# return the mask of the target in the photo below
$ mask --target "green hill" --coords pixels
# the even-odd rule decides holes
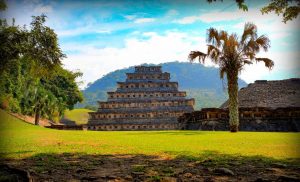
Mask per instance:
[[[75,109],[71,110],[66,110],[64,114],[64,116],[62,120],[68,120],[73,121],[77,124],[86,124],[88,120],[89,114],[88,116],[88,112],[93,112],[92,110],[86,109]]]
[[[163,72],[170,72],[171,76],[171,81],[178,81],[179,85],[179,90],[187,91],[188,98],[189,97],[195,98],[196,102],[195,109],[199,109],[205,107],[219,107],[228,98],[225,87],[226,85],[226,81],[219,78],[219,72],[218,68],[210,67],[206,67],[198,63],[178,62],[170,62],[161,64]],[[106,100],[107,96],[106,92],[116,90],[116,81],[125,81],[126,77],[125,73],[130,72],[134,72],[134,67],[130,67],[128,68],[122,69],[111,72],[96,81],[88,86],[83,92],[85,100],[82,104],[78,104],[77,107],[84,107],[87,105],[91,105],[96,106],[98,100]],[[247,85],[245,81],[239,79],[239,84],[240,88]]]

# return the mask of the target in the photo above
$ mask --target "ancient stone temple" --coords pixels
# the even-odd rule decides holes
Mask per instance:
[[[250,84],[246,87],[239,90],[238,96],[239,102],[239,107],[242,108],[256,107],[273,109],[280,108],[300,108],[300,78],[290,78],[292,79],[267,81],[268,80],[258,80]],[[228,101],[227,101],[219,107],[223,109],[228,108]]]
[[[170,73],[162,72],[161,66],[136,66],[134,73],[126,73],[127,78],[125,82],[117,82],[117,90],[113,92],[108,92],[108,99],[104,102],[99,102],[99,108],[97,112],[91,112],[88,124],[88,129],[93,130],[161,130],[178,129],[179,125],[178,124],[177,118],[184,113],[191,113],[194,109],[193,107],[195,102],[194,99],[186,99],[186,92],[182,91],[178,91],[178,83],[170,81]]]
[[[239,103],[240,130],[247,131],[300,131],[300,78],[290,78],[292,79],[270,81],[264,80],[258,80],[241,89],[238,93]],[[204,108],[200,111],[196,111],[191,113],[187,113],[179,118],[179,122],[182,129],[217,130],[229,130],[229,120],[228,101],[224,102],[220,108]]]

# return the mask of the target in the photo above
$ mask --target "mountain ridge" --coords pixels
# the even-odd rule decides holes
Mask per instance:
[[[226,80],[221,80],[219,76],[219,69],[214,67],[206,67],[198,63],[194,63],[173,61],[174,62],[170,62],[158,64],[141,64],[147,66],[154,65],[158,65],[162,66],[162,72],[169,72],[171,77],[170,81],[177,81],[179,86],[178,89],[182,91],[187,91],[187,98],[195,98],[196,102],[195,109],[200,109],[204,107],[218,107],[224,102],[228,99],[225,87],[226,85]],[[101,100],[103,101],[107,99],[106,91],[112,91],[116,90],[116,81],[125,81],[126,77],[126,73],[134,72],[134,66],[128,67],[130,68],[119,69],[109,73],[103,76],[92,83],[88,85],[89,86],[82,91],[85,97],[85,101],[81,104],[77,104],[76,107],[97,106],[97,101]],[[246,87],[247,83],[239,78],[239,87]]]

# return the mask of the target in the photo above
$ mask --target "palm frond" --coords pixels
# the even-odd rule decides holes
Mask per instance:
[[[255,53],[259,52],[259,46],[255,40],[251,38],[247,43],[247,44],[244,45],[244,50],[248,52],[252,52]]]
[[[238,46],[239,45],[238,38],[237,34],[234,34],[234,33],[230,35],[228,39],[229,43],[230,41],[230,46],[234,47],[234,48]]]
[[[244,65],[249,64],[254,64],[249,60],[246,59],[242,61]]]
[[[261,35],[261,36],[257,38],[255,42],[259,45],[259,47],[263,48],[265,50],[263,51],[268,51],[268,49],[270,46],[270,41],[268,37],[264,35]]]
[[[221,40],[225,41],[224,42],[228,40],[228,33],[227,32],[222,30],[219,34],[220,41]]]
[[[221,54],[220,50],[216,47],[212,45],[208,45],[208,49],[207,54],[212,60],[213,62],[217,64],[219,59],[220,54]]]
[[[245,44],[245,41],[250,37],[256,39],[257,35],[257,29],[256,25],[250,22],[249,22],[245,24],[243,34],[241,38],[241,39],[240,43],[243,44]]]
[[[255,57],[255,53],[252,51],[247,51],[249,52],[245,52],[244,55],[246,57],[250,59],[251,60],[253,60]]]
[[[258,62],[260,62],[261,61],[265,63],[265,66],[271,70],[273,68],[274,64],[274,63],[271,59],[267,58],[258,58],[254,59]]]
[[[216,46],[217,47],[219,47],[221,44],[219,35],[218,31],[214,28],[209,28],[207,31],[207,42],[212,44]]]
[[[200,63],[204,63],[206,56],[206,54],[199,51],[191,51],[188,57],[188,58],[190,62],[194,62],[194,60],[198,57]]]

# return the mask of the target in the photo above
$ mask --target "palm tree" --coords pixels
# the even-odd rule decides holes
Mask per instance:
[[[227,79],[229,99],[229,116],[230,132],[237,132],[239,125],[238,102],[238,75],[246,65],[261,61],[265,63],[265,66],[271,70],[274,65],[273,61],[267,58],[257,58],[256,54],[260,52],[261,49],[266,52],[270,46],[270,41],[267,36],[263,35],[258,37],[257,32],[257,28],[255,24],[251,23],[246,23],[244,27],[243,35],[239,37],[234,33],[230,35],[225,31],[219,31],[214,28],[208,29],[207,34],[208,49],[206,54],[202,52],[196,51],[191,51],[189,55],[189,59],[192,63],[197,57],[200,63],[204,64],[206,57],[210,58],[213,62],[219,66],[220,76],[222,80],[226,74]]]

